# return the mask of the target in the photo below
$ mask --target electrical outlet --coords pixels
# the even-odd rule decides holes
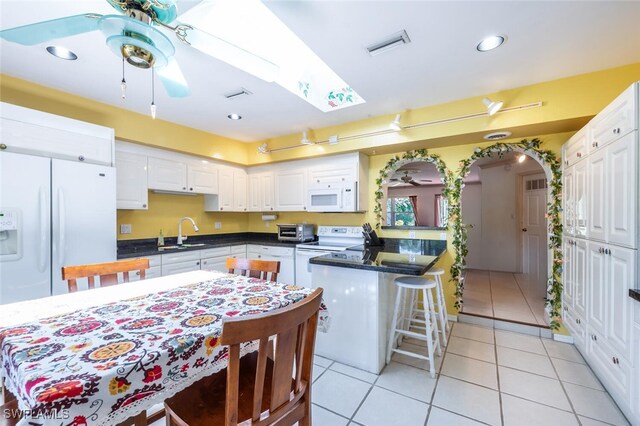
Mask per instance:
[[[412,230],[410,231],[409,232],[409,238],[411,239],[415,239],[416,237],[416,232]]]
[[[132,232],[132,225],[130,224],[121,224],[120,227],[120,234],[131,234]]]
[[[446,232],[442,232],[441,234],[440,232],[440,240],[445,240],[447,239],[447,235]]]
[[[271,221],[265,221],[264,224],[265,222],[265,227],[268,228],[271,226]]]
[[[217,231],[218,230],[222,229],[222,223],[220,222],[216,222],[214,223],[214,227]]]

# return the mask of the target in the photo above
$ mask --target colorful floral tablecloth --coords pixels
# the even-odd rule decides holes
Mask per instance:
[[[201,378],[227,368],[228,348],[219,344],[223,318],[243,316],[271,311],[298,301],[311,293],[312,289],[226,274],[217,278],[80,310],[20,325],[0,328],[0,373],[6,387],[17,397],[20,409],[33,413],[22,420],[23,424],[46,425],[114,425],[168,398]],[[327,310],[323,303],[320,313],[319,326],[321,331],[328,326]],[[248,344],[242,350],[244,354],[258,349],[255,344]]]

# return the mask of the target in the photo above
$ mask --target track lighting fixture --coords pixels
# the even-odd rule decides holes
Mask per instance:
[[[397,114],[395,117],[395,119],[390,123],[389,128],[395,131],[400,131],[403,129],[400,122],[401,116],[401,114]]]
[[[498,112],[502,107],[504,102],[500,101],[492,101],[488,98],[486,97],[482,99],[483,104],[486,106],[488,113],[489,116],[491,116]]]
[[[307,131],[303,131],[302,139],[300,140],[300,144],[305,145],[309,145],[313,144],[313,142],[309,140],[307,135]]]

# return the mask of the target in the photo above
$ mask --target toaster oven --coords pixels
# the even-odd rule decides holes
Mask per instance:
[[[314,240],[314,225],[310,224],[278,224],[278,240],[283,241],[288,241],[303,242],[310,241]]]

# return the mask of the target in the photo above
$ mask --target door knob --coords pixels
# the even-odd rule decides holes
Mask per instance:
[[[523,233],[524,232],[527,232],[527,228],[522,228]]]

